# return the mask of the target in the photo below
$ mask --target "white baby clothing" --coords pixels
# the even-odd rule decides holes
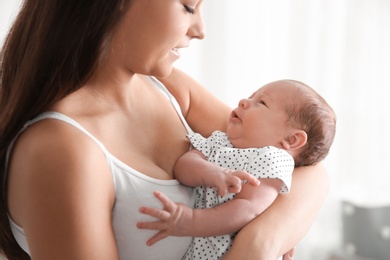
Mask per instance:
[[[203,153],[207,160],[220,166],[234,170],[243,170],[258,178],[276,178],[282,180],[284,183],[279,193],[285,193],[289,192],[294,166],[294,161],[291,155],[284,150],[270,146],[259,148],[250,148],[242,149],[234,148],[225,133],[216,130],[209,138],[205,138],[196,133],[188,135],[193,147]],[[205,260],[218,259],[225,254],[231,245],[234,238],[235,234],[211,237],[194,237],[191,245],[183,259],[200,259]],[[195,208],[201,209],[214,207],[234,198],[234,194],[229,194],[224,197],[219,196],[216,188],[200,186],[195,188],[196,192]]]

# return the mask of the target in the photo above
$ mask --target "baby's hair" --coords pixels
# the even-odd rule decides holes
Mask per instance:
[[[313,165],[324,159],[327,155],[334,140],[336,128],[336,116],[333,110],[323,97],[310,87],[304,83],[294,80],[284,80],[287,82],[292,84],[297,87],[299,102],[291,102],[286,107],[290,125],[307,133],[307,143],[302,147],[300,152],[295,159],[295,167]]]

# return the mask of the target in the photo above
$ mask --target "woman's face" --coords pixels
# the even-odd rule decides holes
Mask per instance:
[[[203,24],[200,9],[203,0],[133,0],[127,12],[118,26],[113,36],[110,55],[118,64],[131,73],[138,73],[156,76],[166,76],[171,72],[173,63],[180,57],[179,49],[188,47],[191,39],[196,38],[200,39],[204,38]]]

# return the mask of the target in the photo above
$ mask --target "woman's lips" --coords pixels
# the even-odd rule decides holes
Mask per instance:
[[[180,57],[180,53],[178,48],[172,48],[172,52],[177,56]]]

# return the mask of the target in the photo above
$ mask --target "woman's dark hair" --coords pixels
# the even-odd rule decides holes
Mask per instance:
[[[105,46],[109,42],[110,36],[125,11],[131,0],[24,0],[21,9],[4,42],[0,58],[0,170],[1,174],[0,215],[0,252],[10,259],[29,259],[29,257],[19,246],[12,235],[7,214],[7,200],[5,159],[7,148],[25,122],[46,110],[54,103],[80,88],[89,79],[96,68]]]
[[[299,81],[287,80],[298,87],[297,91],[300,102],[291,102],[291,104],[286,106],[286,110],[289,117],[289,123],[296,128],[304,130],[307,135],[307,142],[301,149],[300,154],[295,158],[295,167],[313,165],[322,160],[326,157],[334,140],[336,129],[336,116],[333,110],[323,97],[319,95],[316,91],[307,85]]]

